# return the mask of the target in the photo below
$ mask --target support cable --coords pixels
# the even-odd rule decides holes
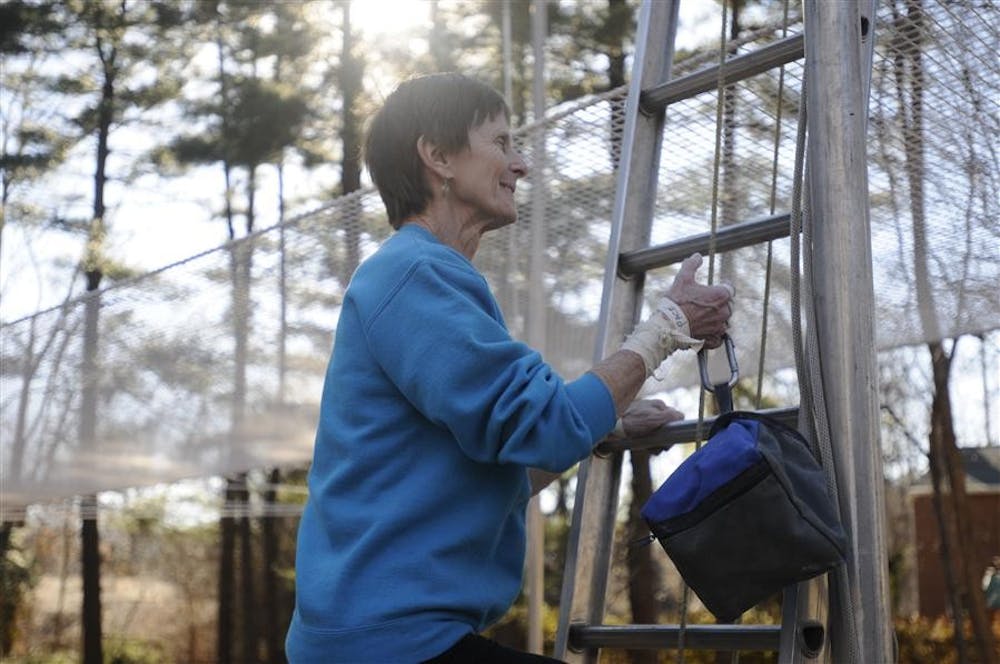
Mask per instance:
[[[719,189],[725,80],[724,74],[727,44],[728,2],[722,2],[722,10],[718,66],[715,144],[714,149],[711,206],[711,218],[707,283],[712,284],[714,280],[715,257],[718,228]],[[690,599],[690,588],[685,581],[683,588],[681,611],[678,634],[677,659],[678,664],[685,664],[685,640]],[[702,447],[706,400],[704,389],[699,389],[698,419],[695,446],[696,451]]]
[[[755,409],[759,410],[762,404],[763,384],[767,343],[767,333],[769,321],[769,311],[773,263],[773,241],[767,241],[766,269],[762,302],[762,316],[757,378],[755,397]],[[776,196],[783,113],[783,106],[785,67],[783,64],[779,70],[776,110],[769,207],[770,214],[774,216],[776,208]],[[781,34],[783,39],[787,37],[789,13],[789,0],[784,0],[783,9],[782,30]]]

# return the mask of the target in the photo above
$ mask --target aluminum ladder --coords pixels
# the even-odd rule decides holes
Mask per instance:
[[[716,232],[649,247],[666,106],[805,57],[807,96],[817,111],[808,115],[810,165],[807,187],[810,212],[821,226],[813,243],[836,247],[818,262],[816,278],[834,282],[829,304],[809,323],[823,325],[844,316],[862,318],[868,301],[860,293],[871,292],[871,252],[839,249],[852,237],[869,238],[866,179],[856,162],[864,163],[864,127],[852,119],[864,119],[871,59],[875,0],[803,0],[804,34],[787,37],[760,49],[674,80],[670,77],[680,0],[644,0],[639,13],[635,58],[628,96],[595,360],[614,352],[639,318],[646,271],[678,263],[693,252],[723,252],[789,236],[789,213],[729,225]],[[830,607],[826,577],[784,589],[781,625],[603,625],[624,451],[695,441],[697,421],[672,423],[653,436],[608,445],[580,465],[562,591],[554,656],[569,662],[598,662],[600,647],[675,650],[682,631],[685,650],[777,650],[780,664],[835,661],[880,662],[892,662],[882,524],[881,468],[877,442],[877,388],[870,375],[856,376],[874,364],[873,331],[855,322],[843,337],[820,339],[818,352],[862,358],[846,369],[835,367],[822,380],[833,401],[826,418],[845,446],[834,459],[841,512],[852,544],[843,578],[858,615],[844,616],[843,606]],[[808,414],[794,408],[768,412],[787,423],[801,426]],[[861,228],[842,225],[855,219]]]

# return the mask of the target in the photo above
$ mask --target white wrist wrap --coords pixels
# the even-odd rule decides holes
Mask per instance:
[[[649,377],[670,354],[679,349],[700,349],[704,342],[689,336],[690,332],[688,321],[680,307],[671,300],[664,298],[659,302],[656,310],[649,319],[638,324],[622,345],[622,349],[634,352],[642,358],[646,368],[646,376]]]
[[[675,329],[684,337],[690,338],[690,331],[689,322],[680,306],[668,298],[662,298],[657,305],[657,311],[663,314],[668,321],[671,321]]]

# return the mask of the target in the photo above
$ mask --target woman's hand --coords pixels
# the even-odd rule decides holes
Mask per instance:
[[[631,438],[649,435],[661,427],[671,422],[682,420],[684,416],[680,411],[668,406],[663,401],[652,399],[641,399],[633,402],[626,410],[621,419],[625,436]]]
[[[728,283],[712,286],[696,283],[695,275],[702,262],[702,257],[698,254],[694,254],[683,261],[673,283],[667,292],[666,297],[680,307],[687,319],[691,337],[704,340],[706,348],[714,348],[720,346],[722,337],[725,334],[732,311],[732,298],[735,290]]]

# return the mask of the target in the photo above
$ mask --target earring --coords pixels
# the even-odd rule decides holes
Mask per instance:
[[[444,197],[448,196],[450,189],[450,179],[445,179],[442,185],[441,190]]]

